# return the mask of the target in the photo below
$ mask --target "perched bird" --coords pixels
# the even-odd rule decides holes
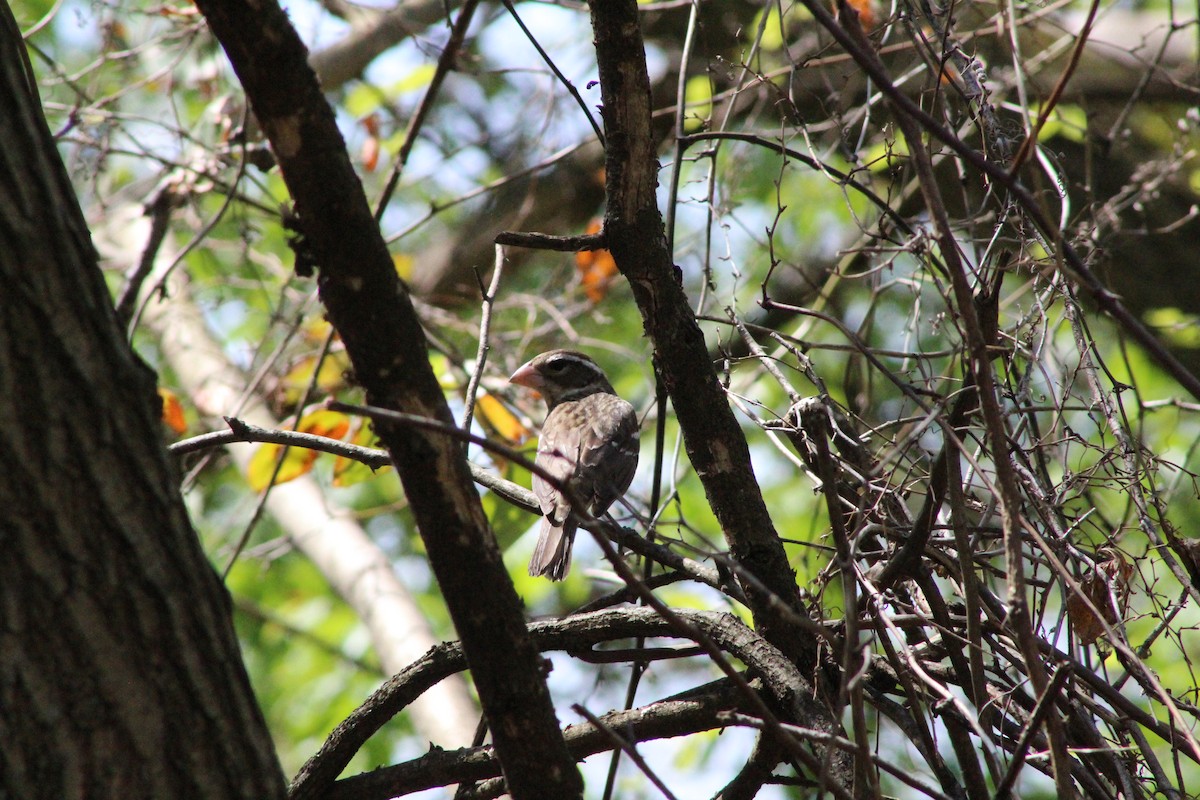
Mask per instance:
[[[535,462],[586,506],[582,511],[595,517],[600,515],[629,488],[637,466],[639,430],[635,408],[616,395],[603,370],[588,356],[574,351],[553,350],[535,357],[510,376],[509,382],[537,390],[545,399],[548,409],[540,438]],[[568,571],[578,522],[564,493],[553,483],[535,473],[531,484],[543,513],[539,538],[529,565],[529,574],[562,581]]]

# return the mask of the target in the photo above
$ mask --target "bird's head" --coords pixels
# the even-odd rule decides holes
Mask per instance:
[[[563,402],[573,401],[600,392],[613,393],[613,389],[603,370],[588,356],[578,352],[560,349],[542,353],[519,368],[509,379],[510,383],[537,390],[543,397],[550,409]]]

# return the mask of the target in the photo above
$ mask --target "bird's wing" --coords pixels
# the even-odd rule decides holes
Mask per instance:
[[[540,439],[535,463],[553,478],[553,482],[535,474],[532,480],[532,487],[543,514],[552,524],[561,525],[569,515],[570,507],[565,496],[556,486],[569,484],[574,478],[578,469],[581,440],[587,427],[579,423],[579,419],[571,419],[578,411],[573,403],[565,403],[555,407],[548,416],[543,426],[543,435]]]
[[[637,467],[639,450],[639,433],[636,412],[628,402],[613,394],[597,394],[586,399],[595,400],[587,415],[586,432],[582,439],[575,481],[579,495],[589,504],[592,515],[600,515],[628,489]]]

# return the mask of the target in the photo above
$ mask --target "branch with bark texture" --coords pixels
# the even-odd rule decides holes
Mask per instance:
[[[290,800],[304,800],[321,796],[386,797],[461,781],[479,780],[497,774],[491,748],[470,748],[453,752],[436,751],[417,760],[341,781],[332,789],[332,782],[368,738],[427,689],[465,666],[460,644],[439,645],[382,686],[332,733],[319,752],[307,763],[290,788]],[[731,615],[679,609],[673,613],[743,663],[762,683],[764,692],[779,708],[812,708],[805,679],[783,655]],[[650,608],[619,608],[530,623],[529,632],[539,650],[585,651],[602,642],[639,637],[679,637],[673,625]],[[663,702],[678,702],[668,712],[660,707],[659,726],[640,730],[639,739],[678,735],[714,728],[715,710],[753,707],[752,701],[722,682],[716,692],[696,690]],[[577,726],[573,735],[568,728],[571,750],[577,759],[612,747],[611,742],[587,726]],[[628,720],[645,722],[646,708]],[[701,706],[708,709],[707,721],[699,711]],[[805,711],[794,715],[812,721]]]
[[[684,437],[685,448],[729,544],[732,558],[757,579],[744,585],[759,630],[806,672],[819,672],[816,641],[787,623],[771,600],[794,604],[797,593],[795,580],[753,471],[746,439],[728,403],[668,248],[662,217],[657,205],[658,164],[652,130],[650,87],[635,1],[629,0],[591,4],[607,141],[605,169],[608,200],[604,229],[605,240],[621,273],[629,282],[655,352],[655,364],[662,377]],[[853,783],[849,759],[842,752],[829,753],[833,766],[826,778],[844,787]],[[841,725],[831,711],[823,723],[828,733],[841,733]],[[817,693],[833,709],[823,683]]]
[[[0,285],[0,454],[6,465],[0,487],[0,604],[4,609],[0,633],[0,796],[27,798],[118,798],[135,791],[146,796],[272,799],[283,796],[283,774],[260,708],[255,699],[230,619],[229,598],[206,559],[179,490],[176,474],[163,448],[154,374],[125,341],[71,180],[47,124],[24,41],[8,3],[0,4]]]
[[[400,281],[350,162],[333,115],[306,60],[307,52],[281,8],[271,1],[252,6],[226,0],[205,0],[198,4],[233,65],[274,152],[294,202],[297,224],[306,247],[320,269],[319,292],[370,403],[453,424],[447,403],[429,364],[426,340],[406,288]],[[582,795],[582,781],[563,741],[535,651],[525,629],[521,604],[506,572],[459,446],[447,437],[381,422],[376,430],[392,456],[454,624],[461,637],[512,795],[517,798],[552,795],[567,798]]]
[[[392,464],[390,455],[385,451],[318,435],[258,426],[239,418],[225,417],[229,430],[201,434],[173,444],[168,448],[173,454],[182,455],[239,442],[257,442],[304,448],[357,461],[374,470]],[[605,520],[582,519],[580,527],[596,535],[607,536],[620,546],[650,559],[682,576],[724,592],[737,602],[746,603],[745,597],[738,587],[723,579],[719,571],[678,554],[666,546],[645,539],[632,529],[620,526]],[[473,480],[511,505],[533,514],[542,514],[541,509],[532,491],[499,476],[472,462],[467,462]],[[518,452],[452,427],[437,426],[457,440],[474,442],[531,471],[539,471],[538,467]],[[367,410],[339,404],[339,408],[353,413]]]

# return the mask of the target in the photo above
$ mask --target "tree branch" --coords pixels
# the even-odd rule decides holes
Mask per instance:
[[[758,581],[744,585],[759,629],[807,672],[817,671],[816,641],[786,623],[770,601],[771,594],[788,606],[796,601],[795,579],[755,478],[745,438],[721,387],[667,244],[656,195],[658,165],[651,125],[651,97],[636,3],[630,0],[591,3],[606,132],[606,182],[608,198],[604,235],[620,271],[629,281],[647,333],[654,345],[655,359],[682,430],[687,452],[730,547],[732,557]],[[844,753],[831,753],[836,762],[830,778],[846,787],[853,782]],[[832,713],[825,722],[833,732],[841,729]],[[828,701],[827,688],[822,685],[817,694]]]
[[[453,420],[428,359],[426,339],[405,286],[400,282],[351,164],[332,112],[306,62],[306,51],[281,8],[273,2],[246,4],[230,0],[202,0],[198,5],[231,60],[271,144],[294,202],[302,242],[320,268],[319,289],[330,319],[341,336],[370,403],[453,424]],[[458,443],[434,433],[380,421],[375,428],[392,456],[453,621],[461,638],[513,797],[580,797],[583,783],[562,739],[535,650],[526,634],[521,603],[509,579]]]
[[[602,729],[617,730],[630,744],[720,729],[729,724],[720,714],[735,703],[734,692],[726,690],[675,700],[665,700],[632,710],[610,712],[598,718],[599,725],[589,722],[568,726],[564,731],[564,737],[573,756],[579,760],[614,748],[613,740]],[[434,750],[412,761],[347,778],[333,784],[326,796],[329,800],[380,800],[457,783],[480,781],[499,775],[499,765],[491,745],[452,751]]]
[[[434,646],[425,656],[385,683],[364,704],[340,724],[292,782],[288,800],[326,797],[328,788],[367,739],[429,688],[466,665],[459,642]],[[479,780],[497,774],[490,747],[446,752],[438,750],[412,762],[380,770],[340,782],[333,796],[358,797],[392,796],[460,781]],[[805,701],[804,678],[782,655],[734,617],[711,612],[675,610],[676,615],[747,666],[779,707],[786,708]],[[529,632],[539,650],[581,651],[603,642],[638,637],[679,637],[678,629],[651,609],[643,607],[612,609],[529,624]],[[571,748],[578,759],[612,746],[607,738],[593,731],[597,737],[594,751],[581,752]],[[683,729],[670,734],[656,728],[637,740],[691,732]],[[722,692],[719,704],[727,708],[738,704],[736,696]],[[711,727],[713,713],[710,708],[707,725]],[[620,729],[622,723],[609,723]]]

